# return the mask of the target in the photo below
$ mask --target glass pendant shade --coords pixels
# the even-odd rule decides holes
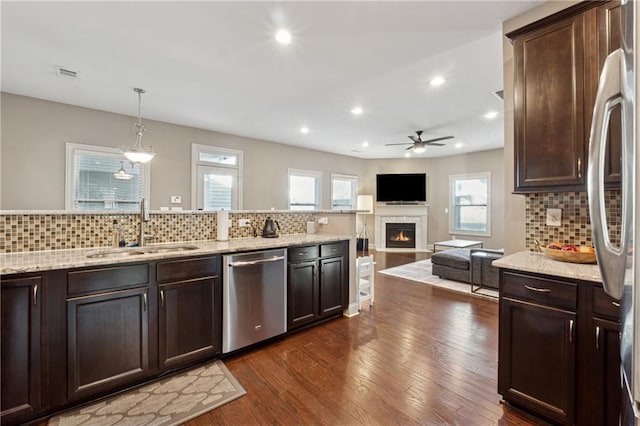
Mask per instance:
[[[115,179],[124,180],[130,180],[135,177],[133,176],[135,175],[126,172],[123,165],[123,161],[121,161],[121,168],[116,172],[113,175]]]
[[[142,142],[143,135],[146,130],[145,126],[141,123],[141,96],[145,91],[139,88],[134,88],[134,90],[138,95],[138,119],[137,123],[134,123],[133,127],[136,134],[136,140],[132,148],[122,150],[129,161],[136,163],[148,163],[155,155],[151,146],[149,149],[145,148]]]

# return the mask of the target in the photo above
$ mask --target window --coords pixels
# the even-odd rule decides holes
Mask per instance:
[[[320,197],[321,199],[321,184],[322,174],[321,172],[301,170],[289,169],[288,178],[289,176],[289,186],[288,190],[289,196],[289,210],[319,210],[321,207]]]
[[[356,210],[357,176],[336,174],[332,174],[331,201],[331,210]]]
[[[450,233],[456,233],[473,235],[490,236],[490,172],[482,173],[450,176]]]
[[[65,210],[92,211],[115,210],[136,211],[139,207],[140,200],[144,197],[148,199],[150,191],[150,164],[132,164],[127,160],[119,149],[79,144],[66,143],[66,173],[65,196]],[[114,175],[121,167],[132,177],[128,180],[116,179]]]
[[[196,144],[192,144],[192,204],[194,209],[203,210],[235,210],[242,209],[242,173],[243,155],[241,151]]]

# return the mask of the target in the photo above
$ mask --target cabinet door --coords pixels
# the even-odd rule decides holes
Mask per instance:
[[[344,261],[342,256],[333,258],[321,259],[320,264],[320,316],[329,316],[339,314],[343,312]]]
[[[527,192],[547,188],[574,190],[584,189],[586,164],[587,137],[585,133],[584,93],[585,89],[585,47],[583,15],[576,15],[519,36],[514,42],[515,78],[515,122],[516,192]]]
[[[619,0],[609,2],[597,8],[596,22],[597,22],[598,45],[597,78],[602,68],[605,60],[608,54],[621,47],[621,5]],[[608,129],[607,140],[606,139],[607,147],[605,154],[605,183],[613,187],[620,183],[621,175],[621,134],[622,130],[621,123],[621,108],[618,106],[612,110]],[[594,94],[597,87],[598,79],[594,78],[593,84],[594,88]]]
[[[161,369],[171,368],[190,361],[208,357],[220,352],[221,348],[221,284],[219,278],[210,277],[203,279],[198,279],[160,285],[159,335],[159,357]]]
[[[620,414],[621,401],[620,360],[620,324],[616,322],[594,318],[593,339],[593,360],[591,373],[593,378],[592,425],[617,425]]]
[[[0,288],[1,312],[0,324],[1,328],[0,374],[1,380],[0,403],[3,422],[21,418],[37,411],[41,405],[41,332],[41,297],[42,286],[40,277],[19,279],[3,279]]]
[[[567,424],[573,424],[575,392],[574,384],[575,366],[576,314],[565,311],[508,299],[502,299],[500,309],[499,381],[498,387],[505,400],[556,422]]]
[[[288,266],[288,281],[287,285],[288,289],[288,329],[292,329],[315,321],[319,316],[319,300],[317,270],[317,261],[307,261],[309,262],[291,263]]]
[[[132,289],[67,299],[67,315],[68,337],[67,347],[68,361],[68,393],[70,399],[77,399],[96,394],[142,379],[149,374],[148,319],[147,287]]]

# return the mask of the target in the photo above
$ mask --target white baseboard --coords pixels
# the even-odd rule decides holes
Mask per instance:
[[[353,302],[355,303],[350,303],[348,307],[343,313],[344,316],[348,317],[352,317],[358,315],[359,315],[359,307],[357,302]]]

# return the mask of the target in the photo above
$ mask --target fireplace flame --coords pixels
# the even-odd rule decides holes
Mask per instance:
[[[403,242],[410,241],[410,237],[405,235],[402,230],[396,235],[396,236],[392,238],[392,241],[399,241]]]

